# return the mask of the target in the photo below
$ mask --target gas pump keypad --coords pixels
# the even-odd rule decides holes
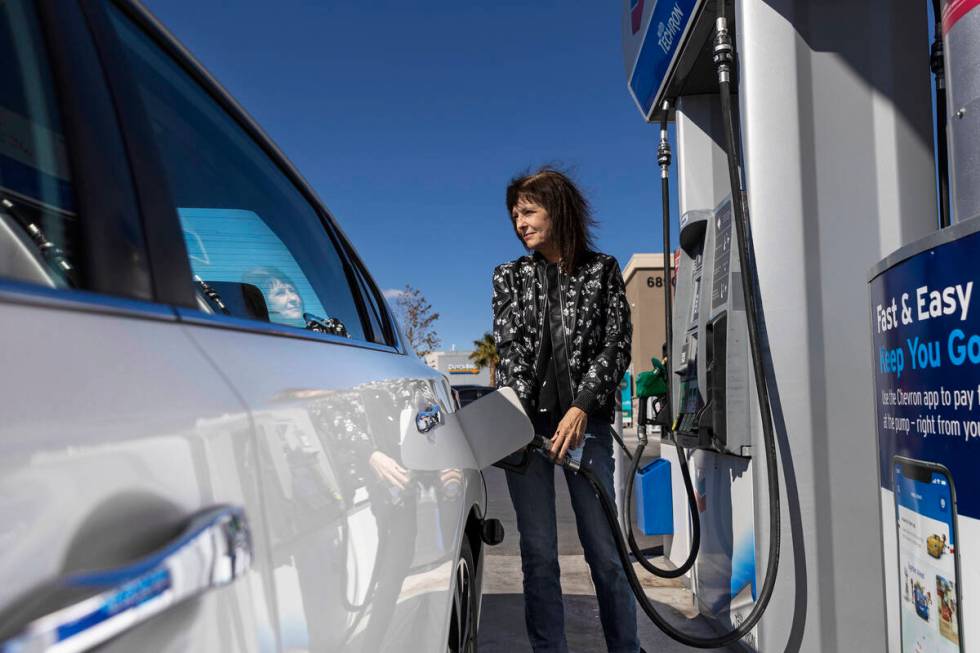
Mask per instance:
[[[737,281],[740,270],[736,252],[732,247],[732,203],[727,199],[714,211],[687,212],[682,220],[682,253],[679,265],[674,332],[679,342],[675,344],[674,395],[676,439],[683,447],[707,449],[740,456],[748,455],[751,445],[748,424],[748,353],[744,311],[738,289],[732,289],[733,279]]]

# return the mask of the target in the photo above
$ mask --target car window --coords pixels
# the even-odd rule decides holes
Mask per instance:
[[[0,86],[0,276],[56,287],[79,285],[78,259],[80,255],[78,223],[62,124],[55,99],[55,87],[46,55],[33,2],[26,0],[7,0],[0,3],[0,61],[4,62],[3,82]]]
[[[183,231],[195,284],[203,308],[216,313],[333,334],[361,340],[366,336],[344,263],[316,210],[274,161],[200,85],[121,12],[113,6],[112,17],[143,99]]]

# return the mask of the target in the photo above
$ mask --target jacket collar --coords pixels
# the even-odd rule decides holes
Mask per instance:
[[[538,266],[546,266],[550,263],[543,255],[536,251],[532,251],[530,257],[533,263]]]
[[[543,268],[550,263],[537,251],[532,251],[529,258],[535,266]],[[578,271],[581,267],[589,262],[595,254],[595,252],[591,250],[586,250],[583,254],[575,270],[572,271],[573,274]]]

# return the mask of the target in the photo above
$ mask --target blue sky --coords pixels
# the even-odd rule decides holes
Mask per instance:
[[[352,240],[380,287],[387,290],[410,285],[420,288],[441,316],[436,325],[444,347],[467,348],[490,327],[490,275],[494,265],[524,253],[510,226],[503,202],[508,179],[527,168],[553,162],[569,169],[589,198],[600,221],[597,244],[625,265],[633,252],[661,251],[659,171],[656,165],[657,127],[645,124],[626,90],[620,31],[622,3],[610,0],[377,1],[299,2],[149,0],[145,3],[246,108],[303,173]]]

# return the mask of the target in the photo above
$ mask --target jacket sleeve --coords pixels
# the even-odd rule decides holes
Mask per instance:
[[[496,369],[496,387],[511,387],[517,394],[527,413],[531,414],[536,384],[534,373],[534,356],[529,343],[525,339],[521,313],[519,309],[518,290],[514,287],[513,276],[509,266],[505,264],[495,268],[492,281],[493,287],[492,303],[493,321],[493,335],[499,358],[499,362]]]
[[[578,407],[590,415],[601,405],[605,403],[617,389],[630,363],[631,357],[632,326],[629,304],[626,298],[623,277],[618,263],[614,260],[605,268],[602,286],[607,294],[606,304],[603,347],[581,378],[577,395],[572,405]]]

